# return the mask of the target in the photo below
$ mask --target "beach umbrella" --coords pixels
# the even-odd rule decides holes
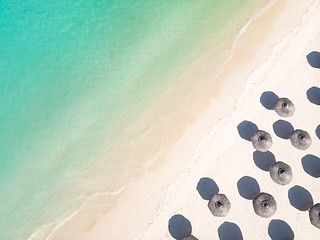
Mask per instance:
[[[230,209],[231,205],[227,197],[223,194],[214,194],[210,200],[208,204],[208,206],[211,212],[214,216],[223,217],[227,216],[228,213]]]
[[[301,150],[305,150],[311,145],[312,141],[310,136],[307,132],[303,130],[297,129],[290,135],[290,140],[293,146]]]
[[[311,224],[318,228],[320,228],[320,203],[318,203],[316,204],[310,208],[309,213],[309,217]]]
[[[276,202],[272,195],[263,192],[259,194],[253,199],[253,207],[256,214],[262,217],[267,218],[273,215],[276,211],[277,207]]]
[[[199,240],[197,238],[192,235],[188,235],[190,236],[187,236],[181,239],[184,240]]]
[[[250,138],[254,148],[259,151],[263,152],[267,152],[267,151],[272,145],[272,139],[270,134],[262,130],[258,130],[255,134],[250,137],[252,138]]]
[[[278,184],[282,185],[286,185],[291,182],[292,178],[292,171],[290,166],[280,161],[278,161],[271,166],[270,171],[270,175],[273,181]]]
[[[293,115],[295,111],[295,107],[294,105],[289,99],[285,98],[279,98],[276,103],[274,109],[279,116],[284,117],[289,117]]]

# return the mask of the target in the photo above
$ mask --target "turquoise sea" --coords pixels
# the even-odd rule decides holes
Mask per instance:
[[[87,198],[98,192],[108,192],[122,186],[117,179],[128,179],[138,169],[143,167],[144,162],[130,163],[123,157],[131,154],[124,152],[109,159],[104,158],[110,148],[119,137],[123,128],[130,126],[132,120],[148,107],[152,106],[152,102],[171,85],[175,75],[187,68],[192,61],[210,43],[210,55],[216,55],[224,44],[231,49],[235,37],[243,26],[256,14],[258,9],[266,5],[267,0],[187,0],[183,1],[99,0],[86,1],[82,0],[50,0],[46,1],[16,0],[0,0],[0,217],[0,239],[26,239],[43,226],[49,223],[56,223],[76,211]],[[102,166],[97,174],[88,174],[88,170],[96,166]],[[170,104],[163,102],[164,106],[170,107]],[[186,85],[196,83],[185,81]],[[200,78],[196,84],[201,84]],[[152,121],[156,121],[156,115]]]

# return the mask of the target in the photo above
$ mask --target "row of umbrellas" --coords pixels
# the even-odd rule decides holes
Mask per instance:
[[[267,152],[268,150],[272,145],[272,139],[271,135],[267,132],[262,130],[258,130],[255,134],[252,135],[250,139],[254,148],[259,151],[263,152]],[[311,145],[312,141],[310,135],[306,131],[299,129],[296,130],[290,134],[289,138],[293,146],[301,150],[306,150]]]
[[[277,206],[276,202],[272,195],[267,193],[261,192],[252,200],[253,207],[256,214],[262,217],[267,218],[271,216],[276,212]],[[219,217],[226,217],[231,207],[231,204],[227,197],[223,194],[214,194],[212,198],[210,200],[208,204],[208,206],[210,210],[213,215]]]
[[[254,197],[252,201],[254,211],[258,216],[266,218],[270,217],[276,212],[277,208],[277,204],[273,196],[269,193],[261,192]],[[225,194],[214,194],[208,203],[208,207],[213,215],[217,217],[226,217],[231,207],[231,204]],[[277,162],[271,167],[270,172],[271,178],[277,183],[281,185],[286,185],[291,181],[292,177],[292,171],[290,167],[286,164],[282,162]],[[317,203],[309,209],[309,217],[311,224],[320,229],[320,203]]]

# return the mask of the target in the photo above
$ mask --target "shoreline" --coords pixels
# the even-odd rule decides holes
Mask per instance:
[[[167,190],[165,186],[170,186],[179,174],[179,171],[183,172],[192,155],[194,150],[198,143],[207,133],[212,127],[217,125],[225,117],[230,115],[245,84],[247,75],[250,74],[251,68],[256,69],[268,56],[269,51],[261,48],[275,44],[279,38],[282,39],[286,33],[282,32],[272,41],[264,40],[264,44],[260,44],[259,39],[255,42],[259,51],[259,61],[254,61],[250,58],[247,63],[241,61],[243,57],[239,57],[241,54],[241,49],[249,49],[245,42],[255,26],[258,28],[256,22],[263,17],[265,12],[248,26],[246,33],[242,34],[236,47],[232,58],[228,63],[225,70],[219,78],[221,80],[217,92],[217,86],[215,86],[212,92],[200,104],[202,107],[197,110],[197,120],[189,126],[174,148],[169,150],[170,153],[157,159],[147,168],[147,172],[122,192],[120,194],[116,205],[105,215],[97,213],[97,220],[92,223],[90,229],[85,233],[78,232],[74,230],[68,231],[64,234],[59,236],[59,230],[49,239],[102,239],[104,234],[108,235],[113,239],[129,239],[148,225],[155,217],[159,205],[154,203],[148,203],[148,201],[153,200],[158,203],[160,199],[164,199]],[[130,234],[128,229],[122,236],[112,227],[103,231],[103,226],[117,226],[114,216],[121,215],[117,221],[121,222],[126,215],[125,209],[131,209],[133,202],[137,203],[140,197],[144,201],[134,208],[139,209],[131,213],[126,221],[134,219],[141,213],[146,216],[143,222],[135,223],[129,227],[133,230]],[[269,22],[271,29],[276,23],[276,19],[281,17],[277,16],[284,5],[285,1],[277,1],[271,8],[267,10],[271,15],[275,13],[275,19]],[[227,96],[227,88],[234,85],[236,82],[237,86],[232,99],[228,98],[224,105],[217,107],[219,100],[223,102],[223,96]],[[156,179],[156,185],[162,190],[158,192],[152,191],[153,187],[147,182],[151,182]],[[242,81],[233,82],[232,80],[239,72],[241,77]],[[215,119],[210,118],[215,112],[219,112],[221,115]],[[170,173],[164,173],[169,169],[178,171],[174,174]],[[140,189],[146,189],[152,192],[151,196]],[[174,159],[178,158],[182,159],[173,163],[167,159]],[[188,136],[194,136],[193,141],[187,140]],[[240,69],[239,63],[241,63],[246,70]],[[159,178],[166,179],[165,183],[161,183]],[[265,35],[271,35],[265,28]],[[289,25],[298,24],[293,21]],[[149,210],[146,212],[141,210],[145,208]],[[181,171],[180,164],[184,165]],[[123,210],[121,206],[127,207]],[[114,231],[112,236],[110,231]],[[294,4],[290,3],[292,8]],[[249,46],[252,47],[251,41]],[[271,9],[274,12],[270,13]]]
[[[318,229],[310,224],[307,211],[299,209],[290,193],[301,185],[311,192],[314,204],[320,201],[317,179],[311,178],[302,168],[298,159],[303,159],[305,154],[313,153],[319,157],[319,136],[315,137],[314,128],[319,122],[320,118],[313,119],[314,113],[320,111],[316,106],[307,101],[305,94],[307,89],[318,82],[320,72],[310,66],[307,62],[305,56],[313,50],[320,49],[319,39],[320,31],[312,32],[312,23],[319,23],[319,1],[313,1],[307,9],[296,26],[276,44],[272,45],[272,53],[264,63],[250,74],[243,91],[232,114],[223,119],[220,123],[211,129],[210,134],[203,139],[187,168],[168,189],[166,197],[158,211],[156,219],[149,228],[135,239],[148,239],[155,236],[159,239],[172,239],[169,233],[168,220],[177,214],[182,214],[191,221],[194,236],[200,239],[217,239],[212,236],[224,238],[231,235],[227,231],[236,231],[235,238],[256,239],[257,234],[260,239],[269,239],[273,237],[287,239],[289,235],[299,239],[318,239]],[[304,152],[294,149],[290,143],[285,143],[284,139],[275,138],[274,144],[271,150],[276,156],[276,161],[286,161],[295,171],[294,180],[287,186],[282,187],[273,183],[268,174],[247,163],[253,157],[240,151],[253,152],[251,144],[240,138],[239,133],[234,133],[242,120],[251,120],[261,126],[270,133],[274,134],[270,126],[270,122],[278,120],[280,117],[272,111],[264,109],[260,102],[260,94],[269,90],[276,90],[280,97],[287,96],[294,101],[301,113],[285,120],[293,122],[295,128],[303,128],[309,132],[314,142],[310,149]],[[240,196],[239,183],[241,179],[250,175],[257,179],[261,191],[272,193],[277,200],[278,209],[275,215],[268,219],[258,217],[253,212],[251,201],[245,201]],[[218,184],[219,192],[226,194],[233,205],[228,216],[224,218],[214,218],[207,208],[207,202],[202,199],[196,189],[200,177],[214,178],[214,182]],[[286,87],[290,80],[283,78],[288,75],[284,73],[278,76],[284,82],[272,80],[282,70],[279,66],[270,78],[268,71],[277,65],[289,64],[292,54],[288,51],[297,46],[305,47],[297,51],[300,58],[294,59],[293,67],[286,69],[293,69],[298,66],[303,66],[297,72],[299,76],[294,77],[294,82],[305,74],[308,80],[306,85],[300,82],[295,86]],[[218,142],[226,137],[229,141],[225,145]],[[265,119],[258,115],[258,111],[265,112]],[[283,64],[278,63],[280,56]],[[281,225],[275,228],[273,223]],[[239,228],[229,227],[233,224]],[[294,91],[297,87],[301,92]],[[281,52],[286,56],[281,58]],[[306,31],[309,35],[303,35]],[[268,79],[262,79],[265,75]],[[289,191],[286,197],[285,191]],[[245,163],[239,162],[244,159]],[[308,36],[312,37],[308,41]],[[226,179],[227,175],[231,179]],[[238,192],[234,191],[238,187]],[[305,23],[306,18],[309,22]]]

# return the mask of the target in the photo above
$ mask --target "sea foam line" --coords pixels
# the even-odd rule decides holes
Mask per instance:
[[[52,230],[45,240],[50,240],[50,239],[56,231],[66,223],[74,218],[83,208],[86,203],[85,201],[80,207],[79,209],[72,213],[67,217],[63,219],[59,222],[56,225]],[[122,186],[117,190],[110,192],[98,192],[94,194],[95,195],[87,200],[94,198],[94,196],[103,195],[119,195],[126,187],[127,186]],[[29,239],[32,240],[32,239],[33,238]]]
[[[53,235],[57,229],[67,222],[71,220],[72,218],[78,214],[83,207],[82,205],[79,209],[72,213],[68,216],[59,222],[53,229],[50,233],[45,239],[46,240],[50,239]],[[36,238],[39,233],[40,235],[41,230],[41,226],[39,229],[34,232],[31,236],[26,239],[28,240],[32,240]]]
[[[234,35],[233,40],[229,55],[224,62],[223,61],[222,67],[218,73],[212,78],[212,82],[213,81],[219,78],[225,69],[227,65],[230,61],[232,59],[234,50],[236,47],[241,36],[242,35],[246,32],[248,28],[254,20],[258,19],[261,15],[275,4],[276,0],[270,0],[264,7],[260,8],[260,9],[257,14],[246,22],[243,27],[242,26],[235,36]],[[213,89],[214,86],[213,83],[211,87],[209,87],[209,91]]]
[[[79,208],[68,216],[60,220],[56,220],[55,226],[53,228],[45,239],[46,240],[50,240],[53,236],[59,229],[61,227],[68,222],[74,218],[84,207],[84,206],[89,200],[94,199],[94,197],[101,195],[118,195],[122,192],[130,185],[134,183],[136,181],[133,181],[125,185],[114,191],[110,192],[109,191],[105,192],[99,192],[95,193],[85,201],[82,204]],[[27,240],[31,240],[36,239],[36,238],[41,232],[41,226],[39,229],[34,232],[31,236],[27,238]]]
[[[253,17],[247,21],[247,22],[238,32],[234,37],[234,39],[233,46],[232,46],[230,59],[232,58],[232,54],[238,42],[240,37],[246,32],[248,28],[251,24],[251,23],[257,19],[265,12],[269,9],[275,4],[276,0],[271,0],[266,6],[262,7],[258,13]]]

